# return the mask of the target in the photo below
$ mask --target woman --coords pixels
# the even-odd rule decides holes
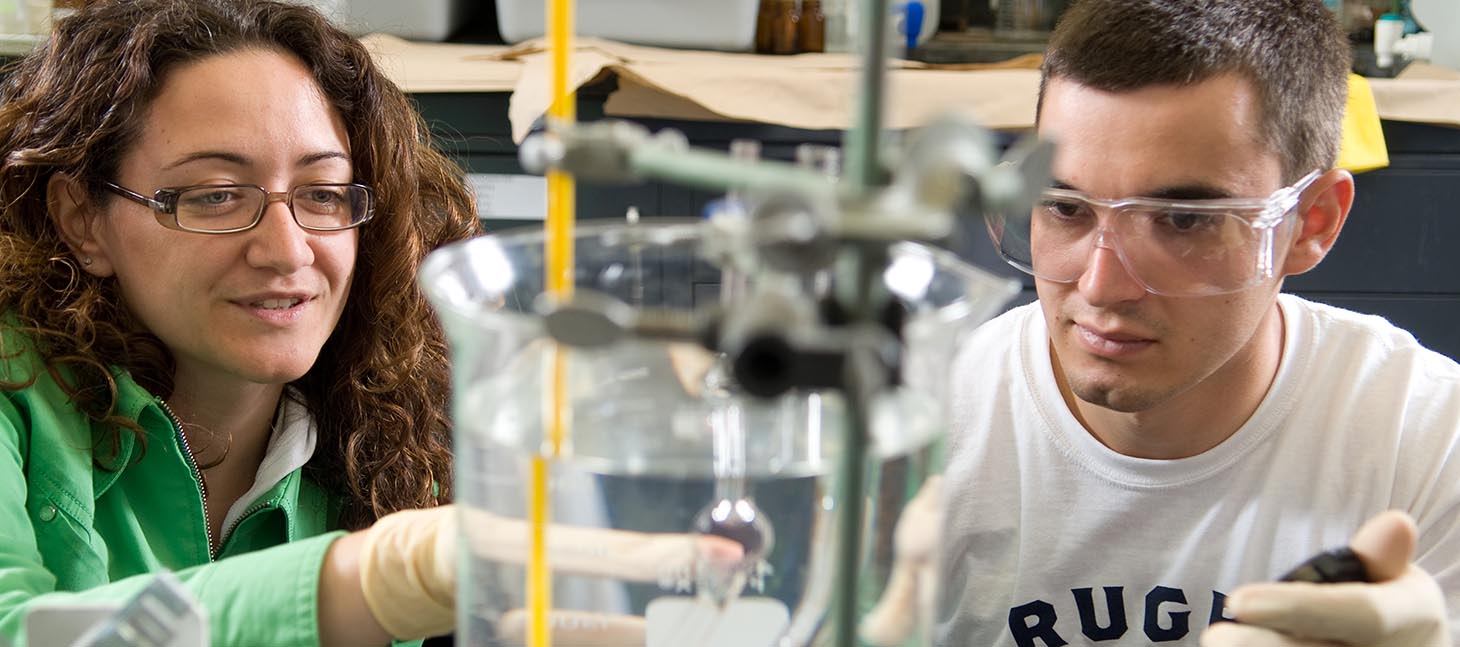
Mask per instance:
[[[414,281],[419,262],[430,249],[477,232],[472,201],[455,167],[429,147],[427,131],[404,95],[383,76],[360,44],[305,7],[244,0],[133,0],[96,3],[57,24],[49,41],[10,69],[0,94],[0,496],[0,636],[24,643],[24,615],[35,604],[121,601],[149,583],[148,572],[173,569],[208,610],[214,644],[356,644],[406,638],[449,627],[451,569],[430,566],[443,509],[388,515],[399,510],[437,506],[451,496],[445,341]],[[428,629],[382,616],[382,606],[420,607],[435,609]],[[414,589],[393,583],[426,579]]]

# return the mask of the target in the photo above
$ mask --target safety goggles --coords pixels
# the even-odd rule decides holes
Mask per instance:
[[[1203,296],[1240,291],[1276,274],[1275,241],[1304,192],[1321,174],[1317,169],[1290,186],[1278,190],[1265,199],[1168,200],[1148,198],[1096,199],[1074,190],[1047,188],[1029,214],[992,214],[987,220],[988,230],[1002,257],[1014,267],[1045,280],[1064,283],[1075,282],[1085,273],[1096,246],[1114,250],[1128,274],[1151,293],[1168,296]]]

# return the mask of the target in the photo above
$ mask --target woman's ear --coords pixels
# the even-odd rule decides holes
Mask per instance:
[[[1354,194],[1354,183],[1352,175],[1346,170],[1334,169],[1323,174],[1310,185],[1297,207],[1299,220],[1297,231],[1290,244],[1281,271],[1283,276],[1302,274],[1314,268],[1326,255],[1334,244],[1353,204]]]
[[[113,275],[113,268],[104,246],[93,233],[93,226],[97,213],[82,183],[68,173],[57,172],[52,175],[47,184],[47,208],[53,224],[83,270],[95,276],[104,277]]]

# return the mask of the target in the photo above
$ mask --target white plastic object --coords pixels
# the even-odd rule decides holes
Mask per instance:
[[[1460,70],[1460,4],[1453,0],[1412,0],[1411,11],[1417,21],[1432,34],[1430,62]]]
[[[32,645],[68,645],[74,647],[206,647],[210,644],[207,614],[193,595],[169,572],[159,572],[149,584],[127,601],[107,603],[75,604],[48,602],[33,604],[26,616],[26,631],[28,643]]]
[[[1376,57],[1376,64],[1382,68],[1389,68],[1393,66],[1395,56],[1396,46],[1403,34],[1404,22],[1398,14],[1385,14],[1376,21],[1374,27],[1374,49]]]
[[[1428,32],[1420,32],[1404,36],[1395,46],[1395,54],[1411,59],[1420,59],[1428,61],[1431,57],[1432,45],[1432,34]]]
[[[753,48],[759,0],[595,0],[577,3],[575,33],[582,36],[592,36],[646,45],[747,52]],[[499,29],[504,40],[515,43],[543,35],[545,21],[543,0],[499,0],[496,4]]]
[[[893,3],[895,14],[895,22],[901,23],[905,14],[907,5],[914,1],[920,2],[923,8],[923,20],[916,40],[919,46],[926,44],[936,31],[940,20],[940,2],[936,0],[900,0]],[[898,37],[900,41],[905,39],[903,28],[899,27],[898,32]],[[859,0],[848,0],[856,3]]]
[[[916,46],[924,46],[937,30],[939,18],[939,2],[935,0],[894,0],[887,5],[890,13],[887,23],[887,55],[893,58],[906,59],[910,57],[907,47],[907,18],[909,5],[916,3],[921,6],[923,15],[915,43]],[[849,36],[851,40],[849,51],[857,51],[860,44],[857,38],[860,0],[847,0],[850,9],[851,32]]]
[[[465,0],[413,0],[409,2],[398,0],[291,0],[297,3],[313,7],[353,34],[384,33],[411,40],[443,41],[461,25],[465,17]]]

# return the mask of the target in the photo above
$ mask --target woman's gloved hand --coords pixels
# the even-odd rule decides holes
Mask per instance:
[[[1328,644],[1369,645],[1388,647],[1447,647],[1451,644],[1444,595],[1433,577],[1410,562],[1417,542],[1414,522],[1403,512],[1387,511],[1364,523],[1349,544],[1364,564],[1373,583],[1333,583],[1317,584],[1297,582],[1251,584],[1235,590],[1226,603],[1239,623],[1217,623],[1203,633],[1200,644],[1206,647],[1293,647]]]
[[[368,607],[377,621],[389,634],[398,639],[414,639],[450,633],[455,621],[457,516],[455,506],[447,505],[434,508],[395,512],[380,518],[365,532],[359,558],[360,583]]]
[[[360,583],[367,606],[381,627],[396,639],[409,640],[449,633],[455,623],[458,536],[467,543],[467,549],[479,558],[504,563],[525,564],[529,554],[529,524],[521,519],[499,516],[483,510],[447,505],[435,508],[401,511],[382,517],[364,532],[359,554]],[[666,573],[691,572],[698,558],[739,559],[742,549],[739,544],[721,537],[666,533],[656,534],[552,524],[547,528],[548,560],[553,573],[606,577],[629,581],[654,582]],[[593,639],[608,635],[627,644],[642,644],[643,618],[602,615],[599,619],[614,629],[593,630]],[[507,633],[525,632],[525,609],[504,619],[502,630]],[[561,638],[569,644],[598,644],[573,640],[572,629],[563,629]],[[553,610],[553,616],[579,614],[584,613]]]

